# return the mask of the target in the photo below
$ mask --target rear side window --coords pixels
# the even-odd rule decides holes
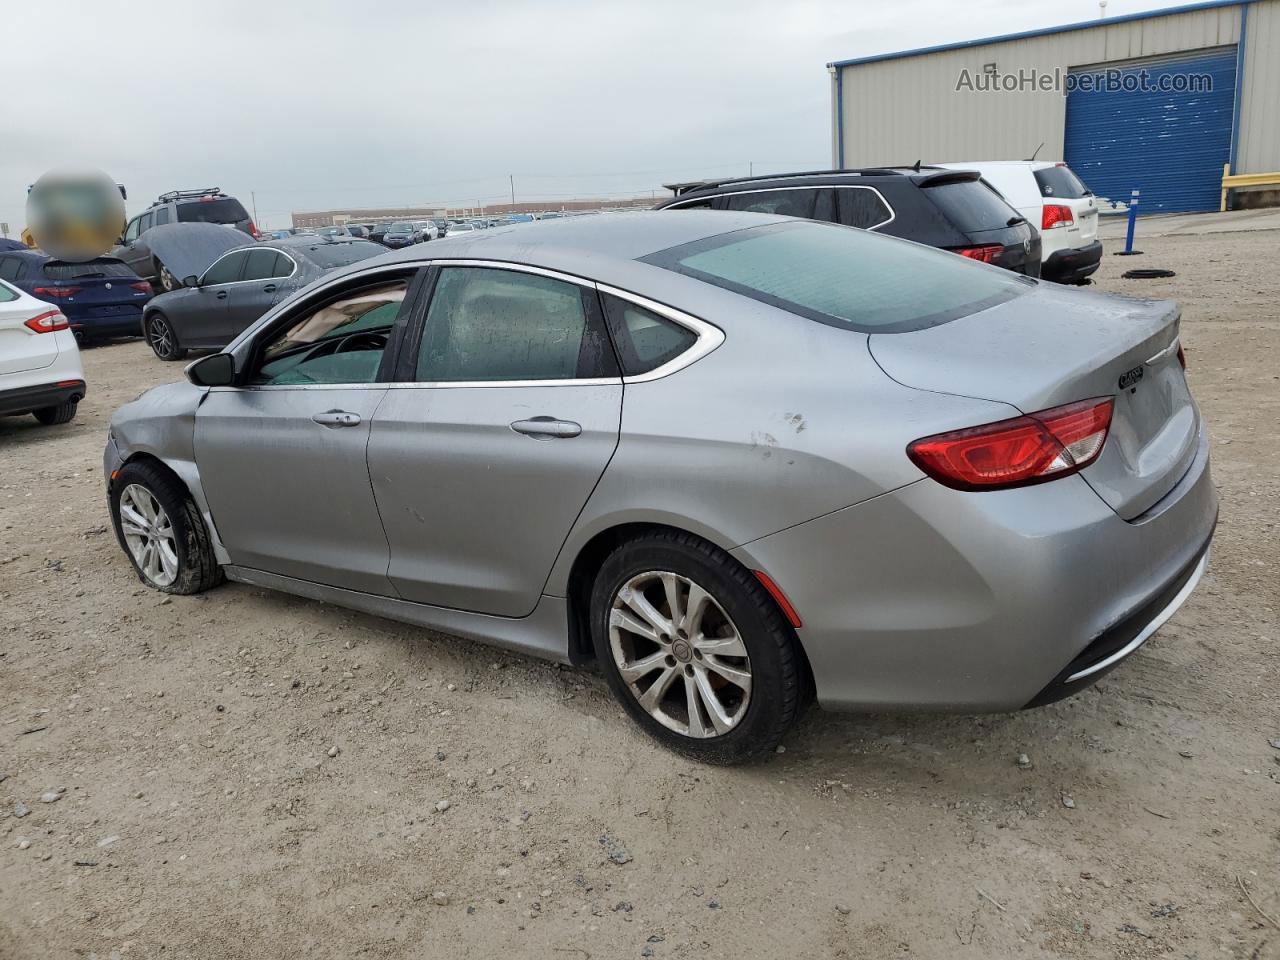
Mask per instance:
[[[170,212],[168,207],[163,207],[156,210],[154,214],[154,226],[164,225],[170,223]]]
[[[887,223],[894,215],[878,192],[865,188],[844,188],[835,191],[838,214],[836,218],[837,222],[850,226],[866,229]]]
[[[588,301],[579,285],[539,275],[493,268],[445,267],[435,285],[426,318],[415,378],[420,382],[565,380],[617,375],[606,335],[587,308]]]
[[[1057,166],[1033,171],[1042,197],[1051,198],[1079,199],[1090,195],[1090,191],[1076,175],[1067,166]]]
[[[233,225],[250,218],[239,201],[233,198],[222,198],[178,204],[177,208],[178,222],[203,222]]]
[[[242,280],[258,280],[288,276],[291,270],[292,265],[288,258],[273,249],[258,249],[250,252]]]
[[[43,266],[43,272],[46,278],[57,281],[64,281],[92,277],[123,278],[136,276],[130,268],[118,260],[101,258],[82,263],[70,263],[53,260],[47,261]]]
[[[909,332],[944,323],[1014,298],[1034,287],[1034,281],[939,250],[867,232],[818,223],[780,223],[719,235],[668,249],[644,258],[645,262],[678,272],[820,322],[867,333]]]
[[[13,280],[17,278],[21,271],[22,261],[15,257],[0,259],[0,278],[8,280]]]
[[[649,372],[676,358],[696,343],[697,335],[691,330],[628,301],[605,293],[603,297],[607,322],[625,376],[634,376]]]
[[[994,190],[982,180],[964,180],[924,186],[923,191],[925,196],[934,203],[954,226],[963,232],[969,233],[1006,228],[1011,219],[1021,216]]]

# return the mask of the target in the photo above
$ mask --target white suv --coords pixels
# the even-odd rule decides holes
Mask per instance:
[[[0,280],[0,416],[33,414],[40,423],[47,425],[66,423],[75,417],[78,402],[87,394],[78,346],[65,316],[48,302],[39,300]]]
[[[986,161],[982,162],[947,162],[937,166],[976,171],[1040,232],[1042,258],[1041,277],[1063,283],[1081,283],[1097,269],[1102,255],[1102,243],[1097,239],[1098,209],[1093,194],[1065,163],[1046,161]]]

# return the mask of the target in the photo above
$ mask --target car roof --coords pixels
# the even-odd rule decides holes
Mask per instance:
[[[952,177],[966,172],[958,169],[921,164],[854,169],[809,171],[775,174],[706,182],[699,186],[677,185],[683,188],[677,195],[661,202],[660,206],[667,206],[699,197],[716,195],[724,193],[764,189],[774,186],[793,186],[802,181],[814,186],[853,185],[874,183],[878,185],[896,182],[911,182],[921,186],[938,177]]]

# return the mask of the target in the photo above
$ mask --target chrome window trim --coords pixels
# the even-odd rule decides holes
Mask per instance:
[[[661,209],[673,209],[700,201],[708,201],[721,197],[773,192],[832,189],[839,190],[865,190],[873,192],[889,212],[889,218],[869,227],[861,228],[869,232],[874,232],[896,220],[896,210],[875,186],[854,184],[810,184],[805,186],[774,187],[748,190],[727,190],[673,203]],[[828,221],[814,220],[814,222],[830,222]],[[729,212],[747,212],[745,211],[725,211]]]
[[[202,287],[222,287],[247,283],[255,283],[270,280],[286,280],[292,278],[298,271],[298,263],[287,251],[264,244],[260,247],[254,246],[232,248],[227,251],[207,267],[201,278],[213,269],[221,260],[233,255],[243,253],[247,256],[256,250],[263,249],[270,249],[284,256],[291,262],[292,266],[290,273],[282,277],[259,278],[224,282],[215,284],[201,284]]]
[[[597,282],[596,288],[601,292],[626,300],[692,331],[697,337],[695,343],[683,352],[665,363],[645,373],[623,377],[622,382],[628,384],[643,383],[661,379],[689,366],[717,349],[725,341],[725,334],[719,327],[679,310],[637,294]]]

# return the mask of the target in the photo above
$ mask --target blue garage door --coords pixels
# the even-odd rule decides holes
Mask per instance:
[[[1236,50],[1234,46],[1071,71],[1074,87],[1068,91],[1064,160],[1099,197],[1127,201],[1133,187],[1141,190],[1141,212],[1186,212],[1218,209],[1223,166],[1229,160],[1236,78]]]

